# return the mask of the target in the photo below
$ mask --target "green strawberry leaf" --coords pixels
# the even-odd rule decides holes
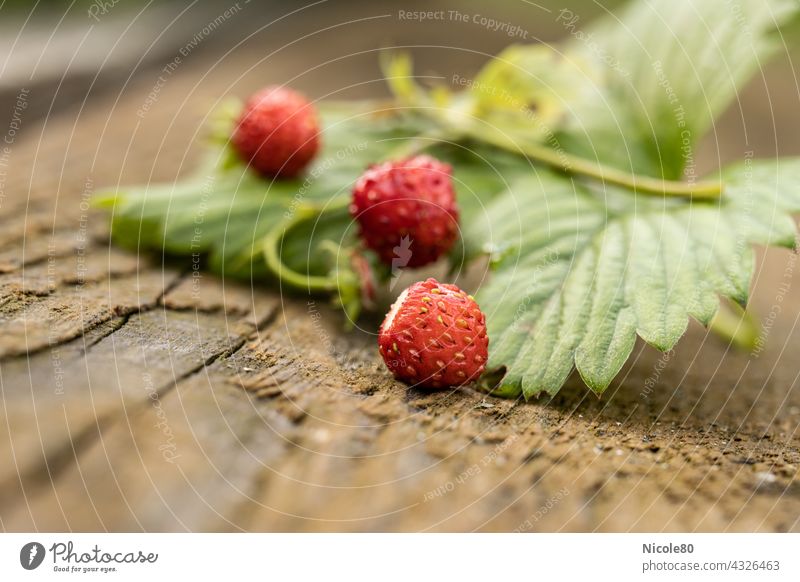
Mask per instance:
[[[575,367],[587,385],[601,393],[617,374],[632,351],[637,334],[659,350],[670,350],[686,330],[690,316],[707,326],[717,311],[719,294],[745,304],[753,266],[752,243],[795,247],[795,224],[789,213],[800,211],[800,159],[740,163],[724,171],[725,195],[718,203],[693,203],[637,198],[622,190],[594,190],[545,171],[519,180],[510,189],[490,203],[485,221],[477,221],[465,236],[479,240],[500,240],[514,248],[495,260],[495,274],[475,295],[487,315],[490,343],[490,367],[507,369],[498,388],[506,395],[556,393]]]
[[[785,50],[785,40],[778,31],[796,24],[800,18],[800,7],[795,0],[656,0],[645,2],[633,2],[619,15],[610,16],[588,26],[569,11],[562,11],[557,18],[571,36],[563,51],[571,62],[592,62],[584,88],[570,103],[569,116],[558,133],[558,140],[568,152],[592,158],[630,172],[673,179],[698,177],[694,172],[695,146],[711,127],[714,119],[736,100],[738,90],[779,50]]]

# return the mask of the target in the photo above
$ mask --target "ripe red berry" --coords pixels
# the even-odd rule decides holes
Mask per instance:
[[[484,372],[488,353],[488,340],[484,316],[474,299],[454,285],[438,283],[435,279],[430,278],[425,281],[413,284],[400,295],[387,315],[379,331],[379,350],[387,366],[397,379],[418,386],[434,388],[462,385],[478,378]]]
[[[319,126],[314,108],[302,95],[288,88],[277,86],[270,86],[252,95],[247,101],[238,119],[232,137],[232,144],[242,158],[261,174],[272,176],[290,177],[298,175],[314,157],[319,147]]]
[[[404,160],[386,162],[371,166],[359,179],[354,187],[350,212],[359,223],[361,237],[367,247],[375,251],[384,263],[395,268],[423,266],[432,262],[451,249],[458,235],[458,213],[452,181],[452,167],[429,156],[421,155]]]

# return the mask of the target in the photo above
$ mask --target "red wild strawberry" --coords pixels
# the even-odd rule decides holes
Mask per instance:
[[[474,299],[454,285],[438,283],[435,279],[430,278],[425,281],[413,284],[400,295],[387,315],[379,331],[379,350],[387,366],[397,379],[417,386],[435,388],[465,384],[480,377],[484,370],[488,354],[488,340],[484,316]]]
[[[299,174],[314,157],[319,147],[319,126],[314,108],[302,95],[288,88],[277,86],[271,86],[261,90],[248,99],[238,119],[232,137],[232,144],[241,157],[260,173],[269,176],[293,177]]]
[[[443,254],[450,250],[458,235],[458,211],[451,177],[452,171],[451,167],[429,156],[420,155],[401,161],[392,161],[370,166],[358,180],[354,188],[350,209],[351,215],[359,222],[361,238],[367,246],[378,254],[382,262],[393,267],[419,267],[435,261]]]

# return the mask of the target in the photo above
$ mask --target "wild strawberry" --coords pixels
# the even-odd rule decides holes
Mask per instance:
[[[300,173],[313,158],[319,147],[319,126],[314,108],[302,95],[288,88],[277,86],[269,86],[251,96],[247,101],[238,119],[232,137],[232,144],[242,158],[261,174],[272,176],[292,177]]]
[[[379,330],[379,350],[387,366],[397,379],[418,386],[435,388],[465,384],[478,378],[484,371],[488,353],[488,340],[484,316],[474,299],[454,285],[438,283],[435,279],[430,278],[425,281],[413,284],[403,292],[392,306]]]
[[[419,267],[435,261],[452,247],[458,235],[458,211],[451,177],[452,171],[451,167],[429,156],[420,155],[404,160],[386,162],[372,166],[359,178],[354,187],[350,212],[360,225],[360,233],[364,244],[378,254],[382,262],[393,267]]]

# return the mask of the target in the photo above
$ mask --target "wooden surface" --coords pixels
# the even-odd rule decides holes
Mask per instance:
[[[224,282],[155,256],[121,251],[107,243],[107,216],[86,209],[90,193],[108,185],[174,178],[193,164],[205,115],[216,100],[229,92],[243,94],[265,82],[266,74],[239,75],[259,58],[247,52],[218,66],[187,64],[171,77],[143,119],[136,115],[153,84],[153,75],[53,117],[28,122],[25,136],[14,142],[0,210],[0,526],[3,530],[224,531],[522,530],[527,531],[800,531],[800,391],[797,386],[800,297],[794,287],[779,299],[776,290],[791,279],[794,257],[783,250],[760,254],[753,305],[765,321],[776,304],[782,313],[769,324],[767,349],[756,355],[735,353],[694,324],[675,353],[667,357],[641,344],[615,385],[599,399],[574,378],[555,400],[525,403],[490,398],[470,390],[424,393],[393,382],[381,364],[371,333],[342,333],[341,319],[322,302],[281,296],[265,287]],[[269,67],[269,79],[289,79],[297,63],[289,57]],[[307,78],[298,83],[315,95],[326,89]]]

